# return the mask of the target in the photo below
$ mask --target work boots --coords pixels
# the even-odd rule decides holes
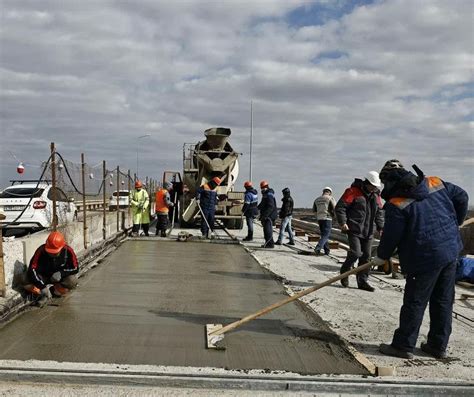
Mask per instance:
[[[241,241],[253,241],[253,231],[252,233],[248,233],[248,235]]]
[[[161,237],[167,237],[166,234],[166,230],[161,230]]]

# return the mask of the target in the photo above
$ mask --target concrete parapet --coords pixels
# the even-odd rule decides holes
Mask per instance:
[[[462,255],[466,255],[468,254],[473,255],[474,253],[474,218],[471,218],[464,222],[460,229],[461,237],[463,242],[464,248],[462,252]]]
[[[7,297],[13,294],[12,286],[15,274],[21,273],[28,264],[38,246],[44,243],[50,231],[46,230],[29,235],[25,237],[4,241],[5,261],[5,275],[7,290]],[[84,249],[83,225],[82,221],[78,221],[57,228],[64,234],[67,242],[75,251],[79,257],[83,258],[87,257],[89,250]],[[87,217],[87,248],[95,246],[103,241],[103,220],[102,213],[98,212],[90,212]],[[124,211],[120,213],[119,226],[119,230],[117,230],[117,212],[106,212],[106,218],[105,234],[106,240],[118,234],[131,227],[128,217],[128,212]]]

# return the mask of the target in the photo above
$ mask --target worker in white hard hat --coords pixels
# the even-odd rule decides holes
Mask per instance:
[[[336,217],[342,231],[348,234],[349,246],[350,248],[345,261],[341,267],[340,272],[341,274],[349,271],[358,260],[359,267],[369,261],[371,257],[371,248],[375,229],[382,231],[384,224],[384,217],[380,195],[381,182],[377,171],[369,171],[364,179],[356,178],[350,187],[346,189],[336,205]],[[357,283],[359,289],[371,292],[375,290],[368,282],[369,270],[365,271],[357,274]],[[340,283],[345,287],[349,287],[349,282],[348,278],[343,278]]]
[[[320,255],[322,248],[325,255],[330,255],[329,240],[332,227],[332,221],[335,214],[336,201],[332,195],[332,187],[324,187],[323,190],[322,195],[315,199],[313,206],[313,210],[316,214],[320,233],[320,239],[315,248],[316,255]]]

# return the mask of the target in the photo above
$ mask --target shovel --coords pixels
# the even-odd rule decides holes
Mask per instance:
[[[373,266],[372,261],[334,277],[324,282],[304,290],[292,296],[264,308],[239,320],[224,326],[221,324],[206,324],[205,328],[206,334],[206,347],[209,349],[225,350],[225,346],[223,345],[224,333],[235,329],[240,326],[276,309],[309,294],[349,276],[366,270]]]

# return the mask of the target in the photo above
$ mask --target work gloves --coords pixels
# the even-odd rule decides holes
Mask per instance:
[[[196,200],[197,205],[200,205],[200,199],[196,199],[195,202]]]
[[[372,262],[375,267],[376,266],[383,266],[386,262],[386,260],[381,258],[377,256],[372,259]]]
[[[51,281],[54,283],[57,283],[61,281],[62,277],[61,273],[59,271],[54,273],[53,273],[51,277]]]
[[[49,287],[46,287],[41,290],[41,295],[46,298],[48,299],[52,299],[52,294]]]

